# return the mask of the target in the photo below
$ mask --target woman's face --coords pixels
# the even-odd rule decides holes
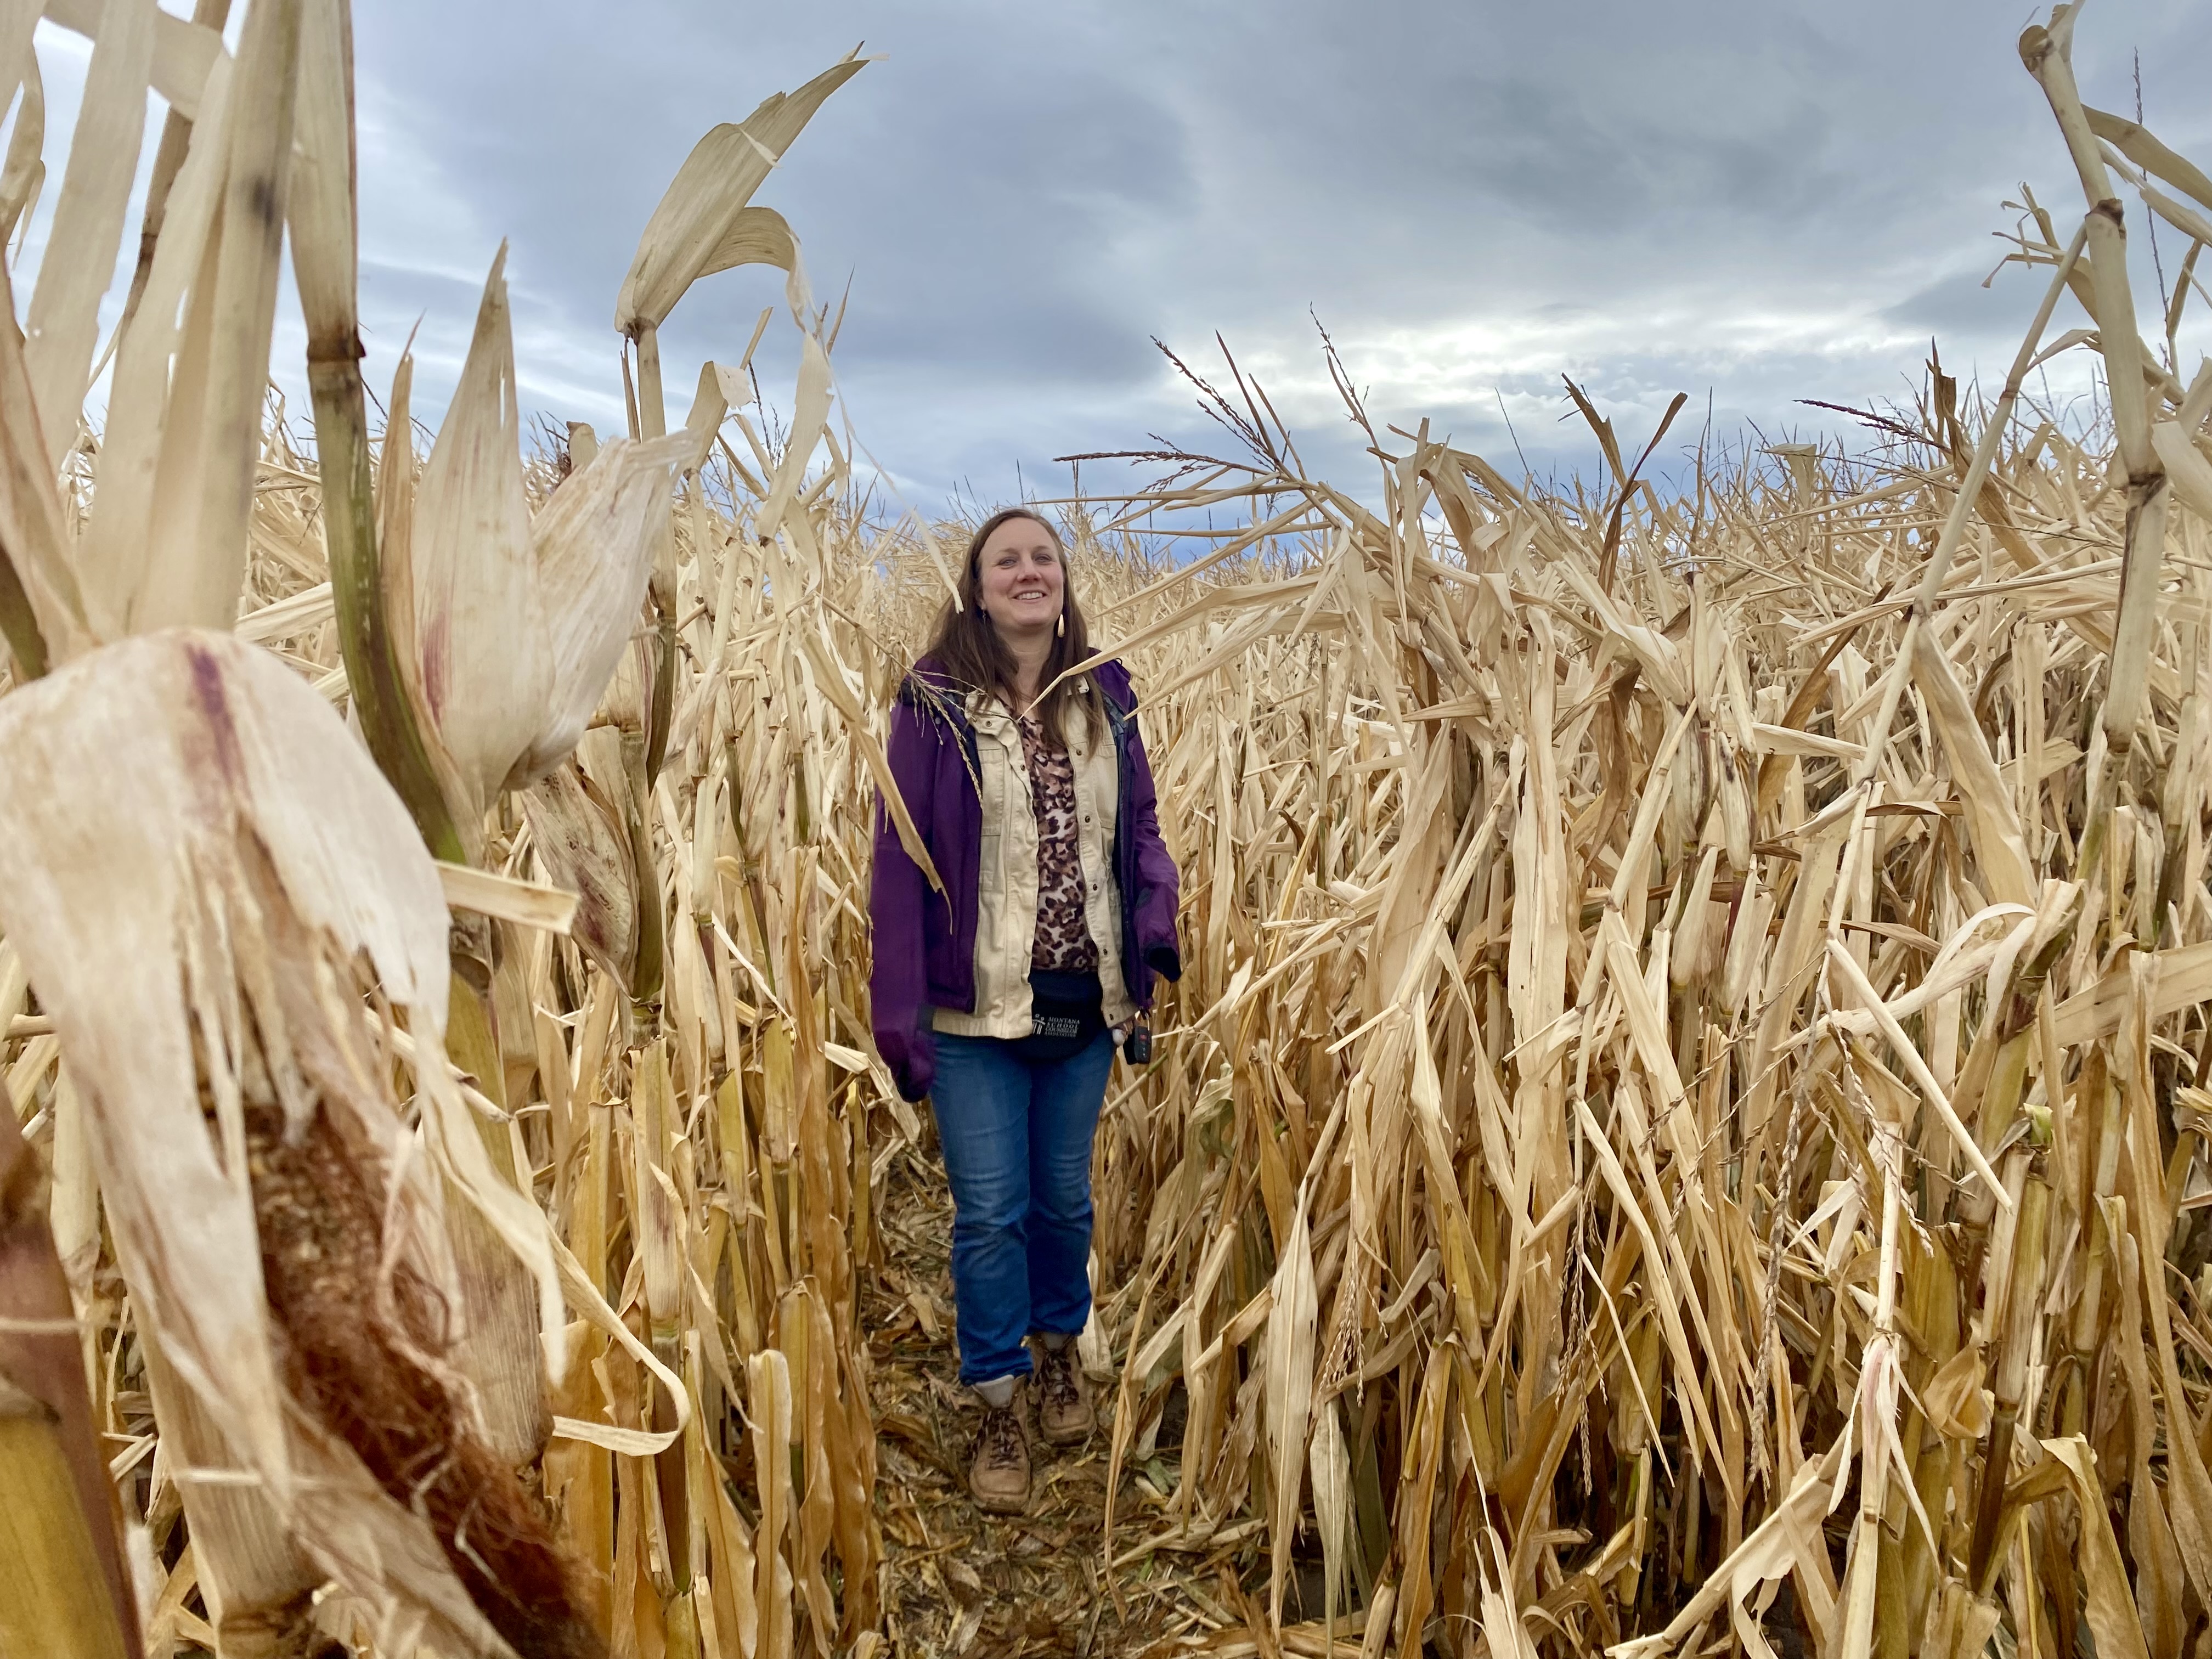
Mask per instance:
[[[1002,634],[1031,635],[1054,631],[1061,613],[1065,576],[1051,532],[1036,520],[1017,516],[1000,526],[988,538],[977,556],[981,607]]]

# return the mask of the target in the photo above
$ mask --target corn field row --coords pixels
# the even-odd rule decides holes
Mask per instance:
[[[1367,496],[1308,477],[1262,392],[1237,373],[1202,391],[1231,446],[1131,496],[1062,502],[1084,605],[1132,665],[1185,901],[1185,959],[1148,1073],[1117,1071],[1098,1139],[1097,1313],[1080,1351],[1112,1404],[1093,1595],[1185,1586],[1147,1654],[2031,1653],[2189,1654],[2212,1627],[2212,901],[2204,878],[2212,780],[2212,370],[2173,368],[2212,181],[2141,128],[2081,104],[2065,7],[2021,42],[2081,175],[2082,225],[2028,198],[2013,258],[2049,295],[2002,389],[1966,393],[1932,361],[1917,406],[1872,412],[1865,454],[1799,445],[1707,459],[1674,489],[1576,391],[1607,471],[1562,495],[1429,435],[1367,428],[1385,471]],[[255,0],[231,54],[219,0],[186,21],[112,0],[84,9],[94,71],[22,336],[0,334],[0,617],[15,668],[0,709],[0,1654],[787,1656],[994,1650],[927,1607],[927,1526],[884,1469],[866,1299],[896,1281],[881,1209],[931,1145],[869,1045],[866,866],[890,693],[946,590],[947,535],[865,502],[795,237],[752,193],[858,58],[704,137],[653,214],[616,307],[630,431],[526,447],[500,260],[459,386],[427,455],[413,446],[404,362],[372,434],[355,330],[349,16],[343,0]],[[658,331],[694,282],[744,263],[781,270],[802,366],[781,421],[756,405],[744,350],[708,367],[672,428]],[[97,338],[150,86],[170,106],[125,322]],[[280,259],[307,313],[313,442],[264,399]],[[2191,241],[2170,312],[2137,319],[2122,229],[2143,204]],[[2021,394],[2057,352],[2094,354],[2109,392],[2087,429]],[[35,106],[34,8],[0,9],[0,76]],[[0,216],[20,219],[42,179],[10,157]]]
[[[2051,285],[2007,385],[1966,422],[1955,383],[1932,362],[1921,406],[1875,417],[1884,449],[1855,465],[1797,445],[1662,498],[1584,402],[1612,473],[1602,501],[1531,493],[1422,431],[1389,434],[1380,512],[1298,475],[1273,411],[1240,379],[1213,407],[1248,453],[1134,505],[1251,503],[1253,519],[1310,538],[1310,556],[1240,590],[1161,594],[1128,621],[1176,629],[1217,606],[1214,637],[1147,662],[1165,826],[1187,872],[1189,946],[1166,1074],[1109,1117],[1103,1159],[1120,1376],[1115,1462],[1143,1462],[1180,1392],[1179,1479],[1135,1521],[1163,1547],[1194,1548],[1246,1515],[1265,1522],[1268,1623],[1304,1552],[1322,1556],[1328,1613],[1356,1604],[1351,1652],[1615,1652],[2028,1653],[2196,1651],[2212,1608],[2212,1317],[2204,1085],[2212,1075],[2212,907],[2205,885],[2209,366],[2185,387],[2168,369],[2182,300],[2147,347],[2130,303],[2114,178],[2200,239],[2212,184],[2142,131],[2079,103],[2065,9],[2021,46],[2071,145],[2091,210],[2071,239],[2032,198],[2015,255]],[[2084,339],[2045,333],[2069,289],[2097,322],[2111,422],[2087,442],[2018,402],[2030,368]]]

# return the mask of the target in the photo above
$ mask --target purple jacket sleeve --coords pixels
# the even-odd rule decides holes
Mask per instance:
[[[1176,926],[1179,904],[1179,872],[1161,836],[1158,823],[1155,785],[1143,740],[1133,720],[1130,729],[1133,796],[1131,805],[1139,886],[1133,908],[1139,958],[1169,981],[1180,980],[1181,959]]]
[[[927,1095],[933,1081],[935,1056],[933,1035],[925,1022],[925,907],[931,891],[927,878],[903,846],[888,811],[878,800],[870,908],[872,922],[871,1024],[875,1045],[906,1100],[920,1101]],[[909,813],[926,836],[932,817],[936,737],[910,705],[902,701],[894,706],[888,744],[890,769]]]

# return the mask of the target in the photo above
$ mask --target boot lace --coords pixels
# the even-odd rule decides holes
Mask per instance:
[[[1011,1407],[987,1407],[977,1436],[978,1450],[985,1467],[1003,1468],[1018,1466],[1025,1451],[1020,1424],[1015,1410]]]
[[[1073,1375],[1073,1346],[1071,1342],[1056,1350],[1042,1345],[1037,1381],[1044,1407],[1050,1409],[1073,1409],[1080,1405],[1081,1395]]]

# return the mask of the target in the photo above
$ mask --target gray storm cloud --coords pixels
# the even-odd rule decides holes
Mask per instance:
[[[957,489],[988,501],[1062,480],[1054,453],[1212,436],[1150,337],[1211,366],[1216,330],[1266,380],[1310,459],[1357,484],[1366,465],[1325,378],[1312,318],[1327,324],[1380,422],[1433,417],[1469,447],[1510,456],[1501,407],[1537,471],[1589,465],[1586,433],[1561,424],[1560,373],[1574,374],[1632,430],[1681,389],[1732,433],[1842,429],[1799,398],[1850,403],[1902,394],[1936,336],[1960,369],[2008,357],[2040,281],[2012,269],[1983,289],[2022,179],[2063,216],[2080,211],[2053,127],[2012,45],[2027,14],[1978,3],[1933,6],[1316,4],[827,4],[804,9],[396,3],[360,10],[365,314],[384,373],[420,318],[418,398],[438,399],[464,342],[476,284],[502,235],[510,240],[525,398],[556,416],[620,421],[611,299],[655,197],[701,131],[805,78],[860,41],[885,56],[831,100],[757,198],[791,218],[819,297],[848,307],[836,357],[850,418],[911,502],[934,510]],[[2076,59],[2090,100],[2132,111],[2137,51],[2148,123],[2185,151],[2212,137],[2202,95],[2212,50],[2199,8],[2112,0],[2084,16]],[[703,283],[663,333],[674,398],[704,356],[734,355],[779,288],[755,273]],[[788,385],[789,351],[772,329],[763,386]]]

